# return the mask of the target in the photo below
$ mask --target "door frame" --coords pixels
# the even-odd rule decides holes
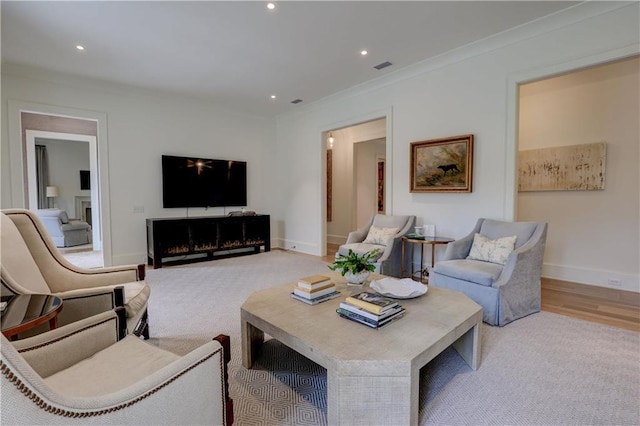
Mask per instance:
[[[97,138],[94,136],[77,134],[32,130],[26,129],[25,133],[26,139],[26,166],[28,193],[27,208],[31,210],[37,209],[37,185],[35,151],[36,139],[53,139],[63,141],[74,141],[85,142],[89,144],[90,180],[90,187],[95,189],[91,189],[90,196],[91,196],[92,242],[94,251],[102,251],[102,245],[100,215],[99,172],[97,150]]]
[[[322,126],[318,132],[319,138],[318,142],[321,148],[320,163],[321,161],[320,190],[320,203],[321,209],[320,222],[317,228],[319,230],[318,241],[320,241],[320,256],[327,256],[327,222],[326,218],[327,208],[327,192],[326,187],[327,183],[326,168],[326,151],[327,149],[326,138],[330,132],[385,118],[386,157],[385,166],[385,202],[386,214],[393,214],[393,189],[390,181],[393,171],[393,140],[392,136],[393,122],[393,109],[390,107],[374,111]]]
[[[22,131],[21,112],[96,121],[97,125],[96,158],[96,165],[98,172],[96,176],[100,222],[101,226],[99,230],[101,237],[104,266],[112,266],[111,222],[110,213],[109,164],[107,128],[107,117],[106,113],[94,111],[9,99],[7,103],[8,110],[9,156],[11,163],[10,173],[11,183],[11,207],[20,208],[27,208],[29,202],[26,198],[27,190],[27,177],[25,168],[26,152],[26,147],[22,140]]]
[[[514,73],[508,76],[507,87],[507,122],[505,146],[505,181],[503,210],[504,220],[513,221],[517,220],[518,188],[518,175],[517,170],[518,158],[518,133],[519,125],[518,118],[519,110],[518,106],[520,101],[519,90],[520,85],[552,77],[586,68],[632,57],[638,55],[640,50],[640,42],[636,44],[594,55],[537,69]]]

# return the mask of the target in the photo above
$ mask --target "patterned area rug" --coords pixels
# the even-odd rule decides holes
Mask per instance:
[[[481,367],[473,372],[453,348],[446,350],[421,370],[419,424],[553,425],[566,424],[638,425],[640,420],[640,337],[638,333],[543,312],[519,320],[502,328],[483,326]],[[326,272],[327,264],[313,258],[275,250],[261,254],[147,271],[147,278],[152,290],[149,307],[151,343],[178,354],[184,354],[221,333],[231,335],[230,394],[234,401],[235,425],[326,425],[326,370],[273,339],[266,342],[253,369],[247,370],[241,366],[240,339],[240,306],[249,294],[259,289],[295,281],[301,276]]]

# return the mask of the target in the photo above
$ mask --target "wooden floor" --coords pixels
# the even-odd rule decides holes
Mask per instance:
[[[581,319],[640,332],[640,293],[568,282],[547,278],[542,278],[542,310],[570,316]]]
[[[640,332],[640,293],[581,284],[546,278],[542,278],[542,310],[603,324]],[[327,256],[321,258],[328,263],[333,261],[337,246],[329,245]]]

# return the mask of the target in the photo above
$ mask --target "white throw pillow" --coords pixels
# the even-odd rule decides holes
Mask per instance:
[[[504,237],[495,240],[491,240],[485,236],[478,233],[475,233],[473,243],[467,259],[474,260],[479,260],[499,264],[505,264],[509,255],[514,249],[517,236]]]
[[[385,246],[388,244],[389,240],[393,238],[400,230],[398,227],[392,228],[379,228],[371,225],[367,236],[363,243],[370,244],[384,245]]]

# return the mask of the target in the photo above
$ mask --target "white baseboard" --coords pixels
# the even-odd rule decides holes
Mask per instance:
[[[272,241],[275,243],[275,247],[281,248],[285,250],[289,250],[312,255],[321,256],[320,249],[317,244],[306,243],[300,241],[280,239],[276,239]]]
[[[640,275],[635,275],[622,273],[614,271],[590,269],[581,267],[544,263],[542,271],[542,276],[555,279],[621,290],[640,292]],[[619,285],[615,285],[616,281]]]
[[[134,254],[117,255],[112,257],[112,266],[133,265],[141,264],[142,263],[147,264],[147,258],[146,253],[138,253]]]
[[[342,235],[334,235],[328,234],[327,237],[327,243],[342,245],[346,243],[347,237]]]

